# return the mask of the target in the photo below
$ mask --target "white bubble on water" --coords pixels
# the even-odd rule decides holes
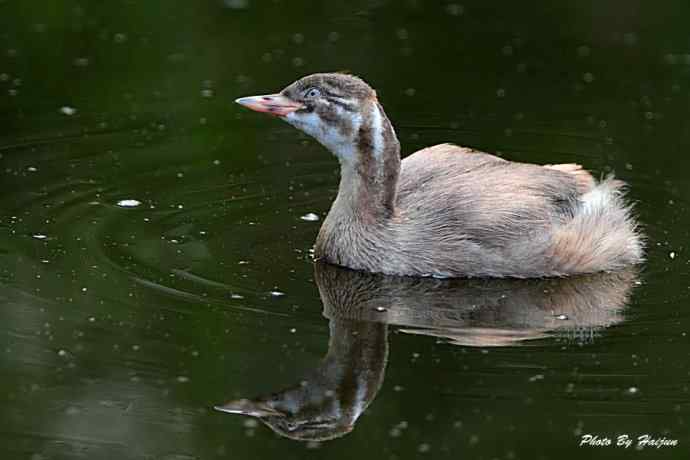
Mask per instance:
[[[76,114],[77,110],[76,108],[68,106],[63,106],[59,109],[62,114],[69,116]]]
[[[117,206],[122,207],[128,208],[131,207],[136,207],[141,205],[141,202],[135,199],[124,199],[117,202]]]
[[[319,220],[319,216],[316,214],[312,212],[310,212],[300,217],[301,220],[310,222],[314,222]]]

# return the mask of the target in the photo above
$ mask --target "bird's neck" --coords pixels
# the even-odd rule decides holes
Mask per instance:
[[[397,184],[400,170],[400,145],[393,127],[379,103],[374,99],[362,110],[362,118],[354,138],[352,154],[345,158],[341,157],[341,177],[338,194],[332,210],[360,219],[375,220],[390,218],[395,212]]]

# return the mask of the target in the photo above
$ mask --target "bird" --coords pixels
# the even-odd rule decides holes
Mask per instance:
[[[374,89],[358,76],[336,72],[312,74],[299,79],[278,93],[238,98],[235,102],[251,110],[276,116],[313,138],[333,153],[340,163],[340,180],[337,195],[319,231],[314,247],[314,259],[355,270],[401,276],[448,278],[531,278],[562,277],[604,271],[609,273],[644,261],[644,238],[626,195],[627,185],[611,174],[598,180],[580,165],[574,163],[541,165],[511,161],[476,149],[445,143],[422,149],[401,160],[401,146],[392,123],[383,108]]]

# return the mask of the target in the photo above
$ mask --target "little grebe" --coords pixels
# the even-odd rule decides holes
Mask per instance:
[[[643,243],[623,194],[624,183],[611,177],[597,183],[590,173],[575,164],[539,165],[514,162],[468,148],[443,143],[420,150],[401,161],[399,140],[373,89],[358,77],[334,73],[307,75],[277,94],[239,98],[236,102],[255,111],[276,115],[314,138],[335,154],[341,164],[341,177],[338,194],[319,232],[315,246],[315,258],[357,270],[398,275],[448,277],[548,277],[616,270],[643,261]]]

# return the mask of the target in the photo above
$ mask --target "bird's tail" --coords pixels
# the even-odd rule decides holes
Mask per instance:
[[[632,215],[632,206],[624,201],[625,183],[609,176],[580,197],[581,203],[572,219],[555,230],[549,250],[556,265],[555,270],[564,274],[587,273],[602,271],[613,271],[642,262],[644,257],[644,240]]]

